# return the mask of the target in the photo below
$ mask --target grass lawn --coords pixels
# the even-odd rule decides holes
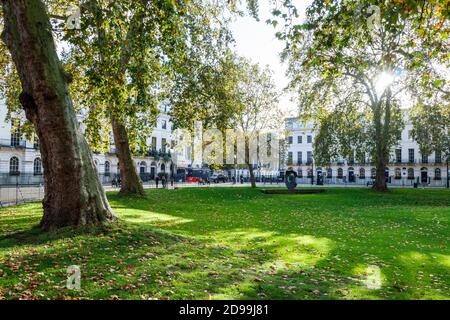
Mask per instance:
[[[301,195],[266,195],[248,188],[187,188],[175,190],[148,190],[146,198],[125,198],[113,193],[109,194],[110,203],[121,220],[110,230],[68,230],[44,234],[36,228],[42,214],[41,204],[31,204],[0,209],[0,299],[90,298],[99,299],[222,299],[450,299],[450,192],[446,190],[396,189],[380,195],[367,189],[330,188],[323,194]],[[66,267],[78,264],[81,268],[81,291],[66,290]]]

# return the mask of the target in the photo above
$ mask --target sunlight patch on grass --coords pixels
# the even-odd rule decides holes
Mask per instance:
[[[325,258],[332,249],[332,241],[326,238],[318,238],[308,235],[299,236],[297,235],[291,234],[278,237],[279,247],[277,251],[281,260],[293,265],[304,267],[310,267],[316,264],[321,260]]]
[[[365,278],[363,281],[364,285],[369,289],[376,290],[381,288],[382,284],[382,280],[381,269],[377,266],[373,265],[369,265],[366,270],[365,274]]]
[[[436,261],[449,269],[450,267],[450,255],[439,254],[437,253],[433,253],[433,255],[437,257]],[[450,273],[450,269],[449,270],[449,274]]]
[[[194,220],[190,219],[182,218],[174,216],[167,214],[158,213],[148,210],[140,210],[135,209],[131,210],[121,210],[120,216],[126,221],[133,223],[148,223],[152,224],[156,226],[160,226],[161,222],[163,224],[170,223],[171,225],[191,222]]]
[[[354,268],[354,273],[360,280],[364,287],[370,290],[377,290],[381,289],[383,284],[385,281],[385,276],[383,275],[380,267],[376,265],[365,265],[361,264]]]
[[[220,244],[232,245],[235,250],[262,250],[267,252],[271,252],[271,258],[261,265],[261,270],[267,270],[270,268],[278,270],[293,268],[307,268],[312,266],[327,257],[329,253],[333,248],[332,241],[326,238],[317,238],[310,235],[286,234],[280,234],[275,232],[263,231],[253,228],[243,230],[214,232],[208,236],[214,239]]]

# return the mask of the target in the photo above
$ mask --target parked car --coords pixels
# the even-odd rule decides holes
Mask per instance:
[[[221,174],[214,173],[210,178],[211,181],[215,183],[223,182],[227,182],[228,179],[227,178],[225,175]]]

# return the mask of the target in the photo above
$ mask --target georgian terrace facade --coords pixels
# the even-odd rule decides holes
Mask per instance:
[[[43,173],[42,162],[39,147],[39,142],[36,138],[32,141],[26,140],[21,132],[13,129],[15,127],[9,122],[5,121],[7,110],[5,104],[0,100],[0,185],[11,185],[18,184],[22,185],[43,183]],[[155,127],[148,141],[149,151],[145,156],[134,157],[137,170],[141,177],[145,181],[154,178],[158,173],[163,172],[169,173],[171,169],[175,170],[178,161],[184,162],[184,155],[171,154],[170,147],[172,143],[172,125],[168,111],[168,107],[163,105]],[[111,145],[110,152],[102,154],[94,153],[93,156],[100,179],[105,184],[109,184],[114,177],[119,173],[118,160],[115,154],[115,147]]]
[[[327,166],[316,166],[314,162],[313,149],[315,134],[312,122],[305,124],[297,118],[287,118],[286,123],[286,129],[288,133],[286,158],[285,167],[291,166],[297,171],[300,182],[306,184],[314,182],[322,176],[325,184],[362,184],[366,185],[375,177],[375,166],[368,161],[361,163],[352,159],[341,159]],[[409,186],[418,183],[424,186],[445,186],[448,175],[445,155],[434,152],[430,155],[421,155],[419,145],[413,140],[411,135],[412,125],[407,124],[401,134],[401,139],[392,149],[389,163],[386,169],[386,176],[390,185]]]

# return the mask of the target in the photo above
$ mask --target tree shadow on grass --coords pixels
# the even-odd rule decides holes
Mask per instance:
[[[170,192],[155,191],[149,199],[133,199],[112,197],[112,205],[125,222],[108,232],[59,233],[54,235],[25,233],[9,239],[7,243],[0,242],[0,258],[4,266],[0,278],[0,296],[10,299],[23,298],[52,298],[191,299],[226,298],[241,299],[312,299],[449,298],[448,287],[447,245],[443,237],[448,229],[442,215],[413,213],[413,219],[409,214],[381,211],[366,212],[353,206],[344,205],[332,196],[333,202],[318,208],[318,200],[310,198],[297,198],[266,199],[261,203],[262,195],[243,190],[203,193],[199,190]],[[73,264],[81,266],[82,276],[82,292],[65,290],[66,267]],[[212,195],[217,198],[214,202],[208,197]],[[430,225],[430,218],[438,222]]]

